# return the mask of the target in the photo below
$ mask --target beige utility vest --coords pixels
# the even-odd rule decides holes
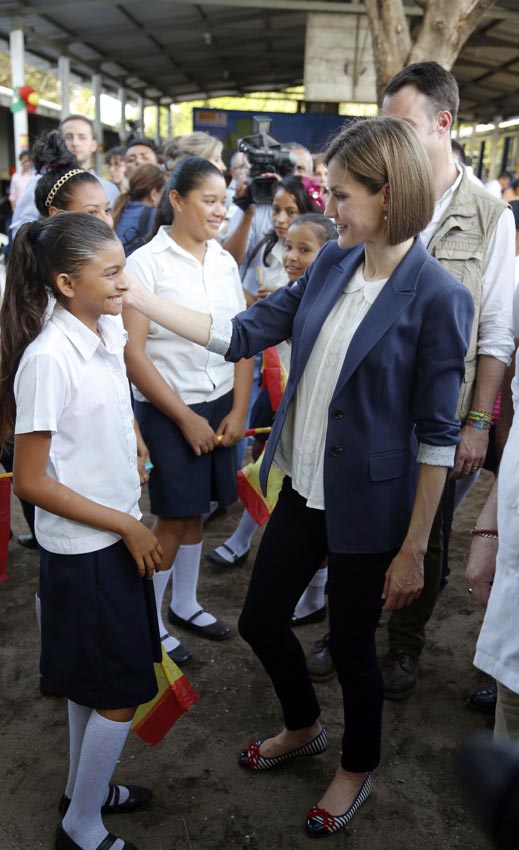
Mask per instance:
[[[443,266],[469,289],[473,298],[475,311],[470,341],[465,361],[465,373],[457,408],[457,417],[464,421],[471,406],[477,369],[477,348],[484,264],[489,243],[501,214],[507,205],[493,196],[469,178],[465,169],[460,184],[451,202],[445,211],[428,246],[429,253],[440,261]]]

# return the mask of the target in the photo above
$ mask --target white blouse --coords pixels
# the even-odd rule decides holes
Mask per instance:
[[[359,267],[328,316],[318,336],[298,386],[295,396],[290,405],[273,461],[288,475],[292,477],[292,487],[307,500],[308,508],[324,509],[324,456],[329,407],[335,390],[349,345],[357,329],[381,291],[387,280],[365,281],[362,267]]]
[[[386,283],[388,278],[366,282],[361,265],[347,284],[343,293],[329,314],[318,336],[289,407],[274,457],[274,463],[292,478],[292,487],[307,500],[307,507],[324,510],[324,454],[329,407],[352,338]],[[420,444],[417,462],[432,465],[453,467],[456,446],[436,447]],[[208,348],[223,353],[227,350],[232,336],[232,324],[226,316],[214,316]]]

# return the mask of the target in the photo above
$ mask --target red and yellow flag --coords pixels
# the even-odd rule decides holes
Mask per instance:
[[[238,471],[237,484],[239,498],[246,509],[257,524],[261,526],[266,522],[275,507],[283,481],[284,473],[276,466],[271,466],[267,484],[267,495],[263,494],[260,483],[260,470],[264,455],[264,451],[256,462],[247,465]]]
[[[266,349],[263,353],[262,373],[261,384],[262,389],[267,388],[273,413],[277,410],[280,404],[282,396],[286,386],[288,375],[287,371],[275,346]]]
[[[162,648],[162,661],[154,665],[159,690],[154,699],[138,707],[132,725],[133,731],[146,742],[153,746],[160,742],[165,735],[183,713],[193,706],[198,701],[199,696],[194,690],[183,673]]]

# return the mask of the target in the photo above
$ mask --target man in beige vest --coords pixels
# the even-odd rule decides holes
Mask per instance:
[[[512,213],[504,204],[473,183],[452,157],[450,133],[459,105],[458,87],[454,76],[433,61],[410,65],[393,78],[387,86],[382,113],[409,121],[419,134],[431,161],[436,191],[436,204],[433,219],[421,238],[429,251],[470,289],[476,308],[471,340],[466,359],[466,372],[457,412],[462,422],[461,439],[456,451],[452,476],[458,480],[473,475],[483,464],[487,450],[489,433],[486,424],[493,411],[506,367],[514,350],[512,309],[515,233]],[[432,613],[440,587],[442,552],[441,516],[439,514],[425,560],[425,585],[421,597],[405,609],[393,612],[388,623],[389,654],[383,669],[386,699],[404,699],[415,689],[418,659],[425,643],[425,627]]]
[[[404,119],[413,126],[422,141],[431,161],[436,192],[436,203],[433,218],[421,237],[428,250],[471,291],[475,306],[474,324],[466,362],[466,371],[457,412],[462,422],[461,437],[454,460],[443,459],[446,465],[453,466],[452,478],[466,479],[482,467],[488,447],[488,424],[506,368],[514,349],[512,308],[515,238],[513,215],[507,206],[470,180],[467,173],[452,157],[451,130],[459,105],[458,87],[454,77],[434,61],[410,65],[393,78],[387,86],[382,108],[383,114]],[[389,652],[382,669],[386,698],[398,700],[410,696],[416,685],[418,660],[425,643],[425,627],[432,613],[439,592],[442,566],[442,519],[440,510],[437,515],[424,562],[424,588],[420,597],[404,609],[392,612],[388,625]],[[318,643],[309,661],[310,672],[317,681],[325,681],[332,666],[325,641]]]

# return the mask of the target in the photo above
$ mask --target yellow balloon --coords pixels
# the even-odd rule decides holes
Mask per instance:
[[[35,92],[31,92],[33,93],[30,93],[27,99],[27,102],[31,105],[36,105],[39,101],[39,95]]]

